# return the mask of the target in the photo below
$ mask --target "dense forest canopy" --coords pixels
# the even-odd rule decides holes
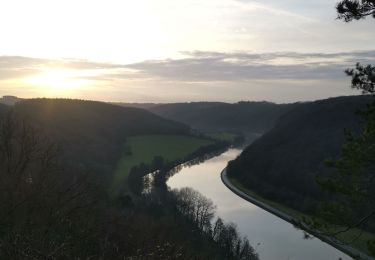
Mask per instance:
[[[325,166],[324,161],[328,158],[337,158],[340,153],[341,146],[345,140],[344,129],[349,129],[359,133],[361,126],[361,119],[354,111],[366,108],[367,104],[373,99],[369,96],[352,96],[335,98],[303,104],[298,106],[280,118],[275,127],[244,150],[242,154],[228,165],[228,173],[230,177],[237,179],[247,187],[263,196],[283,203],[294,208],[310,213],[317,205],[317,201],[323,197],[316,180],[316,176],[330,174],[330,169]]]

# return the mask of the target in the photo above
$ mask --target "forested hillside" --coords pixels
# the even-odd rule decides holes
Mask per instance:
[[[150,108],[159,105],[156,103],[132,103],[116,102],[111,102],[111,104],[120,106],[125,107],[130,107],[137,108],[148,109]]]
[[[329,174],[330,170],[324,163],[326,159],[338,157],[344,140],[344,128],[356,131],[360,129],[361,118],[356,114],[356,110],[363,109],[373,98],[369,96],[352,96],[335,98],[302,104],[280,118],[274,128],[244,150],[242,154],[228,165],[228,173],[230,177],[238,180],[247,188],[256,192],[262,196],[280,202],[294,208],[304,211],[312,210],[322,195],[316,181],[316,176],[323,176]]]
[[[240,259],[259,259],[247,239],[242,239],[233,225],[224,223],[218,218],[215,225],[215,233],[211,227],[215,215],[214,206],[211,201],[190,189],[187,195],[168,190],[164,181],[160,182],[158,187],[154,186],[145,194],[125,193],[115,197],[109,197],[105,184],[92,176],[92,170],[105,175],[102,167],[114,168],[113,160],[120,155],[126,137],[139,133],[179,133],[181,137],[188,133],[189,127],[161,119],[151,113],[136,109],[132,110],[94,102],[86,102],[74,100],[30,100],[18,104],[15,108],[0,106],[0,259],[178,259]],[[56,149],[55,141],[61,144],[61,149]],[[204,205],[206,210],[201,210]]]
[[[173,122],[162,118],[142,109],[132,108],[125,108],[100,102],[87,101],[63,99],[32,99],[19,102],[13,107],[16,115],[27,120],[39,128],[59,144],[67,165],[77,167],[85,171],[95,172],[102,177],[106,176],[106,178],[112,174],[117,161],[121,158],[124,143],[129,136],[149,134],[189,134],[189,127],[180,123]]]
[[[268,102],[241,102],[234,104],[215,102],[194,102],[190,103],[180,103],[159,105],[149,108],[150,111],[156,114],[164,117],[170,119],[187,124],[196,129],[210,131],[232,131],[246,133],[246,132],[255,133],[263,133],[271,129],[278,118],[283,114],[291,109],[296,104],[276,104]]]

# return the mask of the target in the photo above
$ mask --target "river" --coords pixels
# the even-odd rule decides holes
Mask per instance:
[[[293,225],[256,206],[238,196],[228,189],[221,181],[220,174],[230,160],[234,159],[242,150],[237,149],[231,149],[218,156],[208,160],[200,164],[191,166],[186,166],[168,180],[168,186],[172,188],[177,188],[188,187],[193,188],[212,200],[217,206],[217,215],[227,222],[232,222],[236,224],[240,232],[243,236],[247,236],[250,242],[259,254],[261,260],[333,260],[338,259],[347,260],[352,259],[331,246],[315,238],[309,239],[304,239],[304,232],[295,228]]]

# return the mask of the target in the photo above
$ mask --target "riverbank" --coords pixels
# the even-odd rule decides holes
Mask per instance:
[[[232,183],[227,176],[225,168],[221,173],[221,179],[225,186],[230,189],[233,193],[259,207],[292,224],[301,229],[332,246],[355,259],[373,260],[373,258],[362,252],[357,249],[347,245],[343,245],[341,242],[334,238],[321,234],[315,230],[313,230],[306,225],[300,222],[300,221],[289,214],[274,207],[273,207],[266,203],[245,192],[234,185]]]

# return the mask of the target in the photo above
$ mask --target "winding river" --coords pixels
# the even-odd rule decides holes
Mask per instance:
[[[231,149],[218,156],[208,160],[200,164],[191,166],[186,166],[168,180],[168,186],[172,188],[177,188],[188,187],[193,188],[212,200],[217,206],[217,215],[227,222],[234,222],[243,236],[247,236],[250,242],[259,254],[261,260],[333,260],[338,259],[347,260],[352,259],[336,249],[316,238],[308,239],[304,239],[304,232],[295,228],[293,225],[279,218],[241,198],[228,189],[222,182],[220,176],[221,171],[226,167],[227,162],[235,158],[242,151],[238,149]]]

